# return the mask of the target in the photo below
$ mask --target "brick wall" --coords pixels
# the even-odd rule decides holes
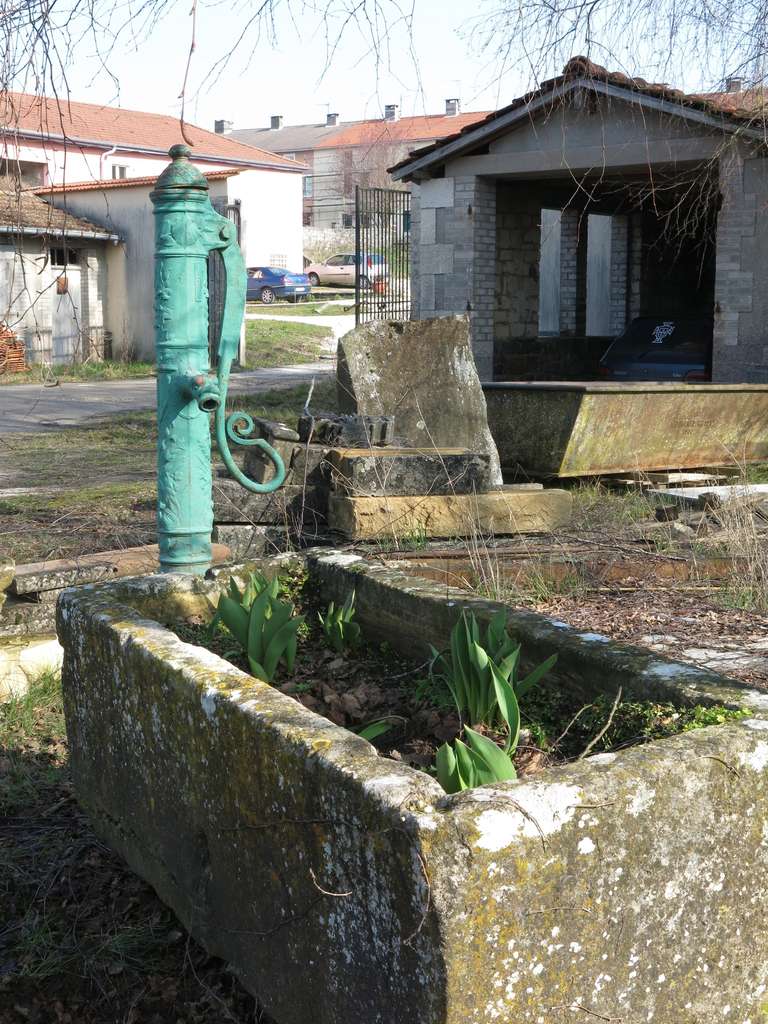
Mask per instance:
[[[715,316],[713,346],[713,380],[733,382],[765,381],[768,362],[765,344],[765,322],[759,323],[753,315],[753,298],[766,288],[765,242],[755,239],[759,219],[763,237],[766,229],[764,207],[766,202],[765,161],[745,160],[745,154],[736,145],[721,157],[719,170],[722,204],[718,216],[716,244]]]
[[[532,199],[527,189],[499,185],[496,224],[496,297],[493,324],[496,343],[502,344],[513,339],[537,337],[539,328],[539,268],[541,237],[541,203],[536,199]]]

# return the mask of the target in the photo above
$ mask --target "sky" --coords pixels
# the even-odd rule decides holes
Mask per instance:
[[[324,122],[326,112],[338,112],[343,120],[382,116],[384,104],[399,103],[402,114],[441,113],[447,98],[460,97],[463,110],[486,110],[509,101],[519,90],[522,81],[506,80],[500,84],[494,72],[459,34],[467,14],[445,0],[416,0],[412,54],[406,26],[394,24],[389,50],[377,63],[368,40],[355,28],[348,29],[326,69],[326,41],[317,17],[278,18],[275,39],[246,40],[217,74],[203,81],[228,47],[226,30],[244,24],[245,17],[236,4],[227,0],[198,9],[195,52],[192,59],[186,118],[211,130],[215,119],[231,120],[236,128],[266,127],[272,114],[283,114],[286,125]],[[68,69],[67,78],[71,99],[120,105],[128,108],[177,114],[191,36],[189,5],[178,3],[146,38],[137,40],[134,48],[119,44],[109,61],[109,71],[116,77],[119,87],[100,69],[90,44],[81,44],[76,62]]]
[[[212,130],[215,119],[230,120],[235,128],[267,127],[271,115],[283,115],[285,124],[322,123],[327,112],[339,113],[341,121],[382,116],[384,104],[397,103],[403,115],[444,112],[446,98],[458,97],[464,111],[483,111],[505,105],[532,85],[517,67],[500,76],[498,64],[472,42],[471,27],[492,24],[487,17],[505,0],[475,0],[471,5],[450,0],[269,0],[275,15],[270,27],[259,36],[248,32],[227,60],[222,61],[261,0],[196,0],[196,49],[191,61],[185,115],[189,121]],[[106,72],[97,58],[93,41],[82,39],[68,61],[67,81],[70,98],[177,115],[192,35],[191,0],[146,0],[146,5],[167,12],[150,30],[123,35],[110,53]],[[702,62],[689,59],[698,42],[680,35],[679,25],[665,23],[667,9],[674,15],[676,0],[653,0],[659,24],[630,16],[633,31],[617,31],[612,4],[633,3],[643,9],[643,0],[604,0],[605,24],[595,26],[591,52],[600,64],[696,90],[704,85]],[[352,22],[338,39],[348,9],[363,7],[366,13],[384,12],[378,38],[389,34],[376,59],[367,30]],[[135,7],[135,0],[104,0],[115,24]],[[566,34],[568,55],[585,50]],[[557,66],[542,69],[546,75],[559,73],[566,55],[559,55]],[[403,11],[412,13],[413,33],[410,37]],[[338,43],[329,64],[327,38]],[[706,47],[719,60],[718,46],[709,41]],[[558,29],[567,24],[567,14],[558,15]],[[613,39],[611,51],[599,41]],[[521,56],[520,40],[510,40]],[[567,0],[552,0],[567,10]],[[503,26],[496,34],[504,42]]]

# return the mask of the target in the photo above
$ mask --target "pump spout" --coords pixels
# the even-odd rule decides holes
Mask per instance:
[[[180,385],[184,396],[190,401],[195,401],[202,412],[213,413],[219,408],[221,401],[218,379],[213,377],[200,374],[193,377],[182,378]]]

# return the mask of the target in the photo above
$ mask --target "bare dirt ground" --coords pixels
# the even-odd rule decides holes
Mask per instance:
[[[556,595],[533,605],[536,610],[582,629],[603,634],[613,639],[653,648],[675,659],[706,667],[768,691],[768,617],[754,612],[725,607],[707,590],[689,589],[681,586],[656,590],[625,590],[596,594]]]

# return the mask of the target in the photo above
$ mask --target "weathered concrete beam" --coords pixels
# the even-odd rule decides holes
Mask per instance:
[[[354,541],[400,538],[417,535],[433,538],[470,537],[478,532],[499,535],[550,532],[567,524],[571,516],[572,496],[566,490],[508,487],[480,494],[460,495],[431,495],[420,497],[355,497],[330,495],[328,509],[328,522],[331,529]]]

